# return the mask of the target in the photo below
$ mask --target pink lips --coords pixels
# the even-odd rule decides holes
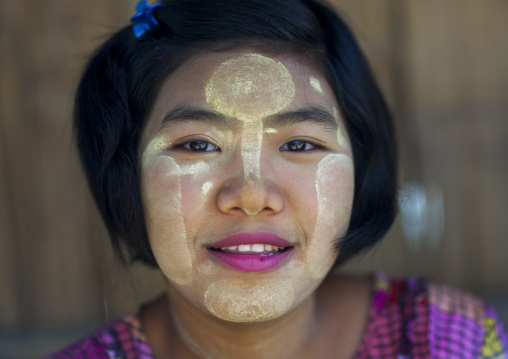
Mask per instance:
[[[266,271],[275,268],[285,260],[292,252],[292,244],[286,240],[271,233],[261,232],[257,233],[239,233],[228,237],[214,244],[209,250],[213,255],[224,263],[238,270],[246,272],[255,272]],[[282,252],[261,253],[249,252],[241,253],[235,252],[231,253],[222,251],[217,251],[218,248],[232,247],[242,245],[248,245],[261,244],[279,247],[291,247]]]

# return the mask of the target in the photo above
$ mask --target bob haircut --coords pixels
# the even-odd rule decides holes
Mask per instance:
[[[323,72],[336,96],[351,140],[355,167],[355,191],[349,229],[343,237],[335,240],[340,253],[336,265],[370,248],[382,239],[393,223],[397,210],[397,153],[391,116],[369,69],[367,62],[347,26],[326,4],[313,0],[165,0],[160,7],[154,8],[154,16],[159,24],[159,28],[141,41],[134,36],[132,25],[123,28],[106,41],[91,58],[77,89],[74,111],[74,129],[81,161],[91,190],[108,231],[114,249],[125,262],[122,240],[126,243],[130,258],[157,266],[148,238],[140,189],[140,172],[138,145],[143,125],[163,81],[183,62],[203,51],[219,51],[238,48],[251,48],[274,54],[292,53],[310,57]]]

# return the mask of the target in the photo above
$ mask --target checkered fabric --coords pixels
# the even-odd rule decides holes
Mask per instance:
[[[466,293],[418,279],[393,279],[381,273],[374,274],[372,302],[367,328],[355,359],[403,359],[407,358],[420,359],[434,358],[459,359],[508,359],[508,338],[495,311],[477,298]],[[91,335],[84,338],[60,352],[45,358],[108,359],[154,359],[142,329],[138,310],[137,313],[125,315],[100,328]]]
[[[489,358],[508,359],[508,340],[501,323],[494,309],[472,295],[444,286],[433,284],[426,280],[408,279],[393,279],[383,274],[377,273],[374,280],[373,304],[371,308],[369,323],[361,345],[355,359],[407,358],[420,359],[434,358],[453,359],[485,359]]]
[[[148,346],[146,338],[142,331],[139,310],[137,313],[124,315],[117,319],[98,329],[91,335],[84,338],[60,352],[46,357],[46,358],[65,359],[69,358],[78,359],[153,359],[151,348]]]

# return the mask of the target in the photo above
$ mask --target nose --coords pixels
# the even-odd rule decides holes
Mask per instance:
[[[283,192],[276,182],[272,174],[272,170],[268,168],[262,169],[267,166],[262,166],[259,174],[247,176],[240,169],[230,176],[222,185],[217,194],[217,206],[222,213],[233,214],[244,214],[250,216],[254,216],[263,214],[268,215],[277,214],[283,210],[285,203],[285,198]]]

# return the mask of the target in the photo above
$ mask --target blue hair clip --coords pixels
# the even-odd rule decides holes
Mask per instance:
[[[158,7],[163,5],[160,3],[156,3],[150,7],[148,1],[139,1],[136,6],[137,13],[130,19],[134,24],[133,28],[134,36],[139,39],[142,39],[152,32],[156,30],[159,25],[157,21],[153,15],[153,10]]]

